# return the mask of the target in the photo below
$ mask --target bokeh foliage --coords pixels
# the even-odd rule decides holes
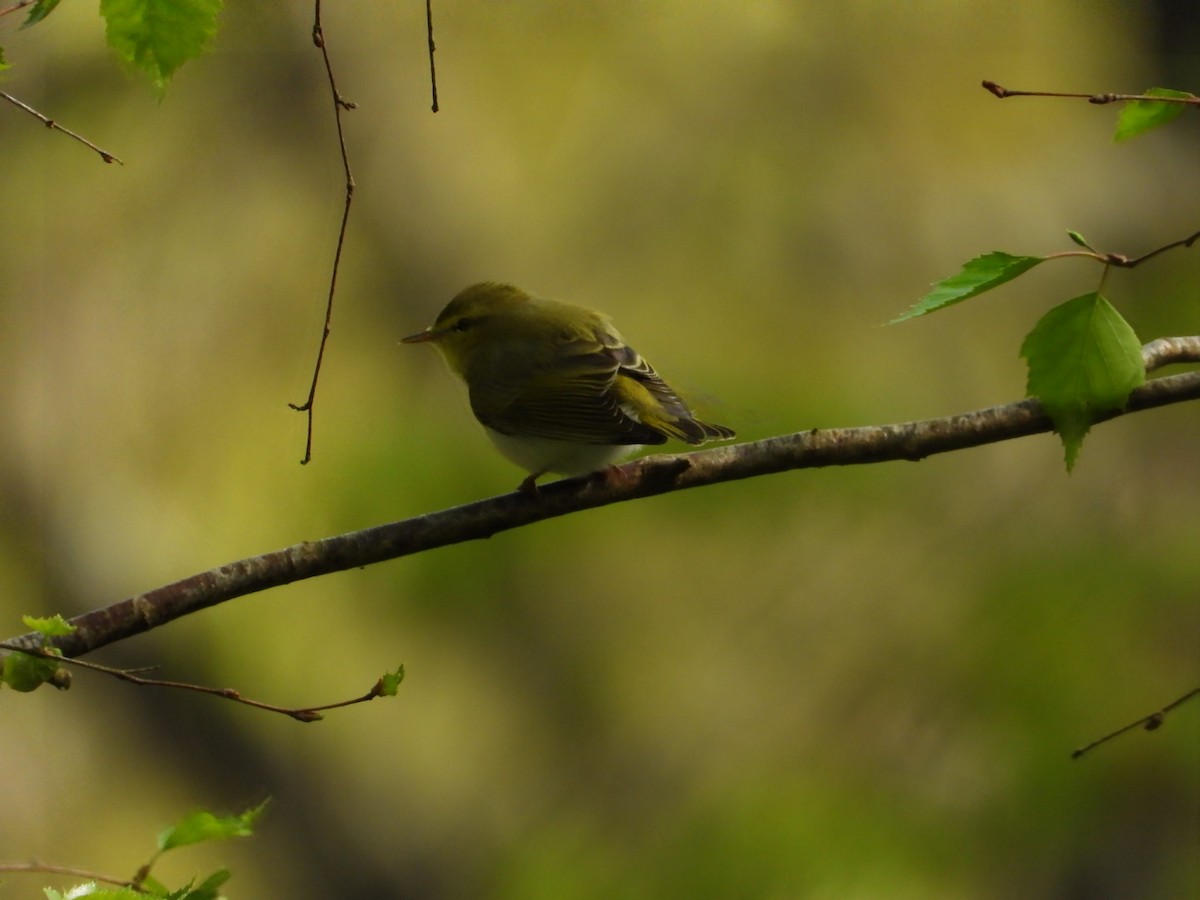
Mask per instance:
[[[1162,82],[1147,20],[1123,4],[664,2],[435,4],[441,113],[430,115],[421,5],[326,5],[325,30],[343,94],[360,104],[347,123],[358,188],[318,410],[314,463],[302,468],[303,420],[285,405],[304,398],[343,195],[327,94],[303,5],[230,5],[212,52],[180,69],[164,99],[112,63],[93,11],[68,3],[36,28],[4,35],[8,90],[122,157],[118,169],[14,110],[0,110],[7,237],[0,249],[4,453],[0,458],[0,585],[14,633],[21,613],[68,615],[235,558],[512,489],[521,475],[492,453],[436,358],[398,345],[468,282],[494,277],[610,312],[627,337],[707,412],[751,438],[817,426],[876,423],[949,413],[1021,397],[1025,374],[1015,349],[1050,297],[1070,296],[1076,273],[1035,271],[987,301],[895,329],[878,327],[961,261],[996,247],[1044,254],[1072,227],[1102,246],[1136,253],[1194,231],[1195,125],[1111,145],[1112,115],[1078,103],[996,101],[977,86],[985,76],[1020,87],[1127,91]],[[254,840],[213,849],[234,897],[1178,897],[1198,884],[1194,818],[1200,799],[1200,725],[1194,708],[1074,763],[1072,748],[1171,699],[1197,681],[1197,411],[1180,406],[1101,425],[1069,478],[1050,436],[908,465],[798,473],[604,509],[412,559],[237,600],[101,655],[299,706],[353,696],[399,660],[408,674],[397,696],[303,726],[200,697],[157,694],[79,676],[71,692],[0,696],[10,742],[1,779],[4,853],[114,869],[139,861],[146,831],[186,807],[241,808],[274,797]],[[1145,338],[1200,327],[1195,251],[1133,273],[1112,273],[1105,289]]]

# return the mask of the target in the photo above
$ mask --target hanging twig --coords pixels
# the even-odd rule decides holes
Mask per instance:
[[[342,111],[357,109],[356,104],[343,98],[337,88],[335,76],[327,50],[321,23],[321,0],[315,0],[314,21],[312,37],[315,46],[321,51],[333,101],[337,134],[345,178],[345,198],[342,217],[337,240],[328,291],[324,323],[309,391],[306,401],[301,404],[288,403],[290,408],[307,414],[305,451],[300,464],[306,464],[311,460],[312,452],[314,406],[318,382],[327,343],[330,333],[337,278],[346,234],[355,185],[347,152],[341,115]]]
[[[437,113],[439,109],[437,90],[436,73],[434,57],[436,49],[434,39],[432,20],[432,0],[426,0],[427,35],[432,95],[432,112]]]

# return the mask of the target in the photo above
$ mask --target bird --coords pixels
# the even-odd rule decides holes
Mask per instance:
[[[579,305],[536,297],[508,283],[480,282],[458,292],[427,329],[401,339],[404,344],[429,343],[440,352],[450,370],[467,384],[471,410],[501,454],[529,473],[518,489],[537,494],[537,480],[548,473],[570,476],[601,471],[643,448],[675,439],[694,445],[735,438],[734,429],[701,421],[646,360],[623,340],[608,316]]]

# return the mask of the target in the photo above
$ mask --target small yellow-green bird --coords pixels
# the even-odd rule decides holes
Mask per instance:
[[[534,297],[509,284],[486,282],[469,286],[452,299],[428,329],[402,339],[404,343],[433,343],[451,370],[467,384],[472,411],[502,455],[530,473],[519,488],[535,492],[537,479],[546,474],[579,475],[601,470],[646,445],[659,445],[671,437],[694,445],[735,437],[733,429],[696,420],[688,406],[639,354],[625,343],[607,316],[581,306]]]

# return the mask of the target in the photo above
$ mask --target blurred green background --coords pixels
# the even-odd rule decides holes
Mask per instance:
[[[444,2],[434,4],[441,113],[430,114],[423,4],[326,4],[325,29],[342,93],[360,105],[345,121],[357,188],[318,405],[313,463],[301,467],[305,420],[286,406],[305,399],[344,192],[328,94],[306,4],[230,4],[213,52],[183,68],[162,102],[105,50],[94,4],[67,4],[33,30],[0,19],[9,71],[0,86],[125,159],[117,168],[6,104],[0,106],[5,236],[0,245],[0,416],[0,607],[13,634],[20,614],[78,613],[231,560],[512,490],[522,475],[492,451],[435,353],[398,345],[468,282],[491,278],[601,309],[703,413],[753,439],[814,427],[881,423],[949,414],[1021,397],[1020,339],[1052,304],[1095,288],[1099,269],[1080,261],[1047,266],[977,303],[893,329],[880,326],[967,258],[995,249],[1032,254],[1068,248],[1068,227],[1105,249],[1136,254],[1194,232],[1200,189],[1197,116],[1128,144],[1110,143],[1116,110],[1074,101],[992,99],[978,84],[1089,92],[1200,87],[1197,42],[1172,56],[1152,4],[1047,2]],[[148,691],[80,673],[70,693],[2,694],[0,858],[49,860],[127,876],[150,855],[156,831],[193,806],[232,811],[274,797],[258,838],[169,855],[158,874],[178,881],[223,862],[234,869],[233,898],[1179,898],[1200,893],[1200,707],[1183,706],[1157,734],[1134,733],[1075,763],[1070,750],[1180,695],[1200,679],[1199,411],[1191,403],[1098,426],[1069,478],[1056,440],[1043,436],[907,464],[799,472],[592,511],[457,547],[242,598],[96,654],[98,660],[239,690],[268,702],[305,706],[355,696],[400,661],[409,671],[398,700],[351,708],[310,726],[197,695]],[[1105,291],[1145,338],[1200,331],[1200,248],[1109,276]],[[0,897],[41,896],[38,877],[0,883]]]

